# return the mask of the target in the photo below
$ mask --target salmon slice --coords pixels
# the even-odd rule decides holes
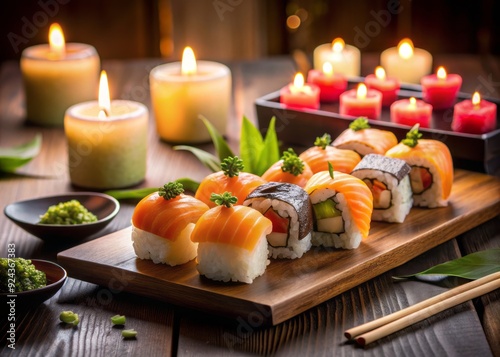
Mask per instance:
[[[191,241],[201,243],[220,243],[234,246],[252,251],[256,246],[259,239],[272,232],[272,222],[258,211],[246,206],[236,205],[231,207],[219,206],[210,209],[201,216],[194,228],[191,235]]]
[[[135,208],[132,217],[132,224],[139,229],[152,233],[169,240],[175,241],[182,231],[188,224],[197,222],[198,220],[209,208],[206,204],[188,195],[181,194],[177,197],[166,200],[156,192],[147,196],[140,201]]]
[[[361,160],[361,158],[359,154],[352,150],[344,150],[336,148],[332,146],[326,146],[324,149],[318,146],[314,146],[306,150],[298,156],[298,157],[308,164],[314,174],[323,171],[328,171],[328,161],[332,164],[335,171],[339,171],[345,173],[351,173],[354,168]]]
[[[362,156],[372,153],[377,154],[384,155],[386,151],[398,144],[398,141],[394,133],[389,131],[372,128],[367,128],[360,130],[346,129],[336,138],[332,144],[335,147],[340,149],[353,150]]]
[[[312,177],[313,173],[311,169],[307,163],[303,162],[304,168],[301,174],[295,175],[289,172],[285,172],[282,170],[283,160],[279,160],[279,161],[272,165],[261,177],[268,182],[274,182],[291,183],[299,186],[304,187],[308,180]]]
[[[334,173],[334,179],[331,178],[328,171],[323,171],[313,175],[304,188],[309,195],[316,190],[325,189],[333,190],[337,193],[342,193],[345,198],[353,219],[354,223],[359,229],[363,239],[367,237],[369,232],[373,207],[373,198],[372,193],[365,183],[361,180],[351,175],[336,171]]]

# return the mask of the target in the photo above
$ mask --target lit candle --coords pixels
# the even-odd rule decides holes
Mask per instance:
[[[496,116],[497,108],[496,104],[485,100],[481,98],[478,92],[475,92],[472,97],[472,100],[464,100],[455,104],[454,109],[452,125],[451,126],[453,131],[475,134],[480,134],[487,133],[496,129],[497,125],[496,120]]]
[[[323,69],[324,70],[320,71],[313,69],[308,72],[307,82],[314,84],[318,86],[320,90],[320,102],[333,102],[338,101],[340,94],[346,90],[347,86],[347,80],[345,76],[339,73],[333,73],[333,69],[331,63],[326,61],[323,65]]]
[[[321,71],[325,62],[330,62],[333,68],[334,73],[339,73],[349,77],[360,75],[360,53],[359,49],[351,45],[345,44],[344,40],[340,38],[336,38],[331,43],[323,44],[315,48],[313,55],[314,69]]]
[[[445,68],[441,66],[438,69],[436,74],[433,74],[422,77],[421,82],[423,97],[424,100],[432,105],[434,109],[443,109],[450,108],[454,105],[457,95],[462,83],[462,77],[457,74],[447,74]]]
[[[382,106],[389,106],[396,100],[398,95],[398,91],[400,87],[400,82],[397,78],[391,77],[387,77],[386,73],[383,67],[377,66],[375,70],[375,74],[368,75],[365,79],[365,83],[368,89],[374,89],[379,90],[382,94]]]
[[[301,73],[297,73],[294,78],[294,81],[280,90],[280,103],[281,103],[289,107],[302,108],[307,108],[318,109],[320,105],[320,90],[318,86],[314,84],[304,84],[304,77]]]
[[[36,45],[25,49],[22,54],[20,64],[24,84],[26,107],[26,114],[28,121],[38,125],[51,126],[62,126],[65,112],[67,108],[74,104],[93,99],[97,90],[100,66],[100,61],[95,48],[89,45],[78,43],[65,43],[63,32],[59,25],[54,24],[50,27],[49,36],[49,44]]]
[[[69,172],[71,181],[75,186],[93,189],[107,189],[128,187],[139,183],[144,179],[146,171],[147,137],[148,125],[148,109],[142,104],[137,102],[121,100],[110,100],[106,74],[102,73],[101,78],[98,101],[83,102],[70,107],[66,112],[64,126],[68,144]]]
[[[173,143],[198,143],[209,142],[211,137],[200,116],[207,118],[222,135],[226,135],[226,128],[231,106],[231,73],[228,67],[219,63],[208,61],[197,61],[191,48],[187,46],[183,53],[182,61],[178,62],[163,64],[154,68],[150,73],[150,85],[152,102],[158,135],[165,141]]]
[[[380,62],[382,67],[386,70],[388,76],[394,77],[398,78],[401,82],[414,83],[420,83],[421,78],[431,72],[432,66],[432,56],[428,51],[414,47],[412,41],[409,39],[402,39],[396,48],[394,47],[384,50],[381,54]]]
[[[398,100],[391,105],[390,112],[391,121],[395,123],[411,126],[418,124],[424,128],[429,128],[432,115],[432,105],[412,97],[411,98]]]
[[[380,117],[382,104],[382,95],[379,91],[374,89],[368,90],[364,83],[360,83],[357,88],[345,92],[340,95],[340,109],[339,111],[341,115],[347,115],[357,117],[366,117],[370,119],[377,119]]]

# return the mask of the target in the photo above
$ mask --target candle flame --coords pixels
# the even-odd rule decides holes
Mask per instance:
[[[296,74],[294,78],[294,82],[293,83],[295,88],[299,89],[303,88],[304,84],[304,76],[300,72]]]
[[[335,38],[332,42],[332,48],[333,52],[337,53],[341,53],[345,47],[345,41],[341,38]]]
[[[324,62],[322,67],[323,69],[323,73],[328,76],[331,76],[333,73],[333,68],[331,63],[329,62]]]
[[[56,55],[60,56],[64,55],[65,51],[65,39],[60,25],[56,23],[52,23],[50,27],[49,32],[49,38],[50,52]]]
[[[196,74],[197,70],[197,65],[195,56],[193,51],[191,47],[190,48],[189,46],[184,49],[182,59],[181,69],[181,73],[184,75]]]
[[[367,96],[367,88],[365,84],[364,83],[360,83],[357,88],[357,92],[356,95],[358,99],[365,99]]]
[[[375,70],[375,74],[376,78],[380,79],[382,80],[386,78],[386,73],[383,67],[379,66],[377,66]]]
[[[407,38],[406,38],[402,40],[401,40],[398,45],[398,52],[400,56],[404,59],[408,59],[412,57],[413,56],[414,48],[413,44],[411,40]]]
[[[473,96],[472,97],[472,104],[475,106],[479,106],[481,101],[481,98],[479,93],[478,92],[474,92]]]
[[[416,107],[416,101],[415,97],[410,97],[409,100],[409,107],[413,109],[417,108]]]
[[[104,118],[110,115],[111,107],[110,101],[110,97],[108,81],[106,71],[101,71],[99,86],[98,102],[100,109],[99,116],[97,117],[102,118],[101,112],[103,112]]]
[[[443,66],[439,66],[441,67],[438,67],[437,73],[437,77],[440,79],[446,79],[447,75],[447,73]]]

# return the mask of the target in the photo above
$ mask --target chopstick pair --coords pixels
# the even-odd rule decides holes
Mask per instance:
[[[354,339],[359,345],[364,346],[375,341],[447,309],[500,288],[500,271],[457,287],[399,311],[378,319],[345,331],[344,334],[349,340]]]

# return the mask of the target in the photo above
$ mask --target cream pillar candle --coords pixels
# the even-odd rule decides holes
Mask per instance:
[[[157,131],[161,139],[174,143],[200,143],[210,141],[210,136],[203,122],[199,119],[200,115],[207,118],[221,134],[225,135],[227,122],[230,113],[231,95],[231,73],[228,67],[219,63],[207,61],[196,61],[193,52],[189,47],[184,52],[182,62],[169,63],[155,67],[150,74],[150,85],[152,102],[155,118]]]
[[[95,97],[98,85],[100,62],[96,49],[89,45],[78,43],[71,43],[65,44],[62,32],[57,25],[52,25],[50,35],[50,44],[37,45],[25,49],[22,54],[20,63],[25,92],[26,114],[28,121],[38,125],[49,126],[62,126],[65,112],[71,105],[90,100]]]
[[[322,71],[324,62],[329,62],[332,66],[333,72],[342,74],[349,77],[355,77],[360,75],[360,50],[354,46],[345,44],[344,40],[340,38],[336,38],[333,42],[321,45],[315,48],[313,55],[314,70]]]
[[[69,173],[71,181],[75,186],[93,189],[105,189],[129,187],[142,181],[145,177],[146,172],[148,119],[148,109],[142,104],[137,102],[121,100],[105,101],[100,94],[100,100],[80,103],[70,107],[66,112],[64,125],[68,146]]]

